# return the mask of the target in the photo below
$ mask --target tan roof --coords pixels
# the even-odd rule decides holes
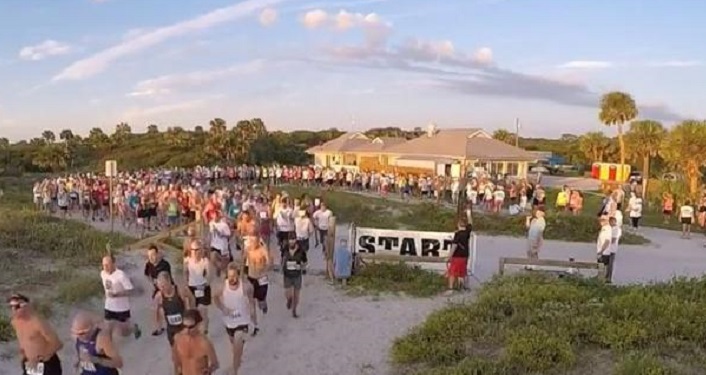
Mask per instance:
[[[321,152],[379,152],[388,147],[402,143],[406,141],[404,138],[386,137],[380,137],[373,139],[366,136],[362,133],[346,133],[335,139],[329,141],[319,146],[315,146],[307,150],[308,153]]]
[[[439,129],[431,136],[425,134],[420,137],[386,149],[386,153],[405,155],[419,155],[441,157],[461,158],[491,160],[513,160],[526,161],[535,160],[536,156],[530,154],[524,150],[494,139],[483,130],[476,128],[472,129]]]

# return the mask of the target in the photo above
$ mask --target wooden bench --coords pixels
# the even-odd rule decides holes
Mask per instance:
[[[605,278],[605,267],[603,264],[596,262],[588,262],[568,260],[540,259],[519,258],[505,257],[501,257],[499,260],[499,268],[498,273],[503,276],[506,265],[532,266],[541,267],[560,267],[566,269],[570,268],[579,269],[595,270],[598,272],[596,277]]]

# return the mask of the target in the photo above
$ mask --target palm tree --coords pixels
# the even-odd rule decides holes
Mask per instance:
[[[690,193],[694,199],[698,195],[699,180],[701,173],[700,169],[706,165],[706,127],[706,121],[701,121],[687,120],[674,127],[666,136],[662,145],[662,154],[666,161],[682,172],[687,180]]]
[[[514,145],[515,141],[515,135],[507,130],[505,129],[499,129],[495,131],[494,131],[492,135],[493,138],[508,144]]]
[[[617,129],[620,152],[620,165],[625,164],[625,144],[623,134],[623,125],[635,119],[638,115],[638,110],[635,101],[629,94],[621,92],[610,92],[603,95],[600,102],[600,107],[599,118],[601,122],[607,126],[611,126],[615,125]]]
[[[605,154],[610,144],[610,140],[601,132],[590,132],[579,137],[579,148],[589,160],[591,163],[596,162],[602,162]]]
[[[122,144],[126,140],[129,138],[132,133],[131,127],[127,123],[121,122],[115,126],[115,131],[112,136],[113,140],[118,144]]]
[[[156,124],[152,124],[147,127],[147,134],[157,134],[159,133],[159,129],[157,125]]]
[[[229,136],[226,121],[220,118],[215,118],[209,122],[210,127],[208,133],[206,140],[206,147],[208,153],[217,158],[222,158],[227,159]]]
[[[95,149],[103,147],[109,143],[109,137],[104,133],[102,129],[98,127],[95,127],[90,130],[89,135],[87,141],[88,145]]]
[[[42,138],[47,142],[45,143],[54,143],[56,139],[55,133],[53,131],[49,130],[44,130],[42,134]]]
[[[643,120],[641,121],[635,121],[630,124],[630,129],[625,135],[628,146],[627,152],[636,159],[642,161],[643,189],[643,197],[646,201],[646,196],[648,191],[647,187],[650,174],[650,163],[651,159],[657,156],[667,133],[663,125],[659,122],[651,120]]]
[[[74,159],[73,154],[73,147],[75,144],[75,138],[73,132],[69,129],[65,129],[60,132],[59,138],[64,141],[64,150],[65,154],[69,161],[70,168],[73,168],[73,163]]]

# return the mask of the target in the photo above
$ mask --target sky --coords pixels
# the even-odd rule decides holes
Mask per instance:
[[[149,124],[193,128],[219,116],[233,125],[240,119],[261,117],[269,130],[328,129],[359,131],[374,127],[424,128],[432,122],[441,128],[477,127],[492,131],[499,128],[514,130],[515,118],[519,118],[521,136],[550,137],[604,129],[597,118],[600,93],[616,90],[629,92],[638,103],[641,119],[657,119],[669,126],[684,119],[706,119],[706,46],[701,38],[706,34],[706,2],[685,0],[293,0],[1,0],[0,9],[0,83],[0,136],[14,141],[39,136],[43,130],[71,129],[82,135],[97,126],[111,133],[118,122],[129,122],[134,132],[144,132]]]

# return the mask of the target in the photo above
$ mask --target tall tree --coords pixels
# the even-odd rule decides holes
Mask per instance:
[[[627,93],[615,91],[607,93],[603,95],[600,101],[600,107],[599,118],[601,122],[607,126],[616,126],[620,151],[620,164],[625,164],[625,144],[623,135],[623,125],[637,118],[638,114],[638,110],[634,99]]]
[[[69,162],[69,167],[73,168],[74,159],[75,137],[73,133],[70,129],[65,129],[60,132],[59,137],[63,141],[64,145],[64,153]]]
[[[699,121],[689,120],[681,123],[672,129],[667,135],[662,145],[662,154],[666,161],[674,167],[683,173],[688,183],[689,191],[693,198],[697,197],[699,189],[699,180],[701,176],[701,168],[706,165],[706,121]]]
[[[56,140],[56,136],[54,132],[50,130],[44,130],[42,133],[42,137],[46,142],[47,143],[54,143]]]
[[[109,138],[100,127],[95,127],[90,130],[89,135],[87,140],[87,144],[91,147],[95,149],[99,149],[109,144]]]
[[[147,128],[147,134],[157,134],[159,133],[159,129],[157,125],[155,124],[150,124]]]
[[[667,132],[661,123],[653,120],[643,120],[631,122],[629,131],[625,135],[627,142],[627,153],[642,164],[643,186],[643,197],[647,199],[648,185],[650,174],[650,163],[652,158],[658,156],[660,148],[666,136]]]
[[[122,144],[131,136],[132,132],[130,125],[124,122],[122,122],[116,125],[115,130],[112,137],[116,144]]]
[[[514,145],[515,141],[515,135],[509,131],[505,129],[498,129],[493,132],[492,137],[495,139],[511,145]]]
[[[230,135],[229,134],[226,121],[220,118],[215,118],[209,122],[209,129],[206,141],[206,148],[208,153],[214,157],[220,159],[228,159],[228,144]]]
[[[590,132],[583,135],[579,138],[579,147],[589,161],[590,163],[597,162],[602,162],[605,154],[610,144],[610,140],[601,132]]]

